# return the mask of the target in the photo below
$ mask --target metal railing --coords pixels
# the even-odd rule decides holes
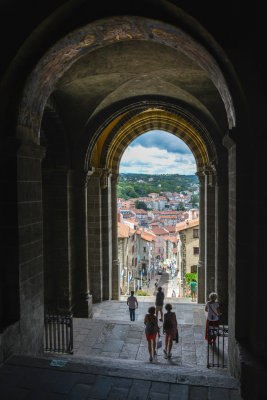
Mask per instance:
[[[44,342],[44,352],[62,353],[66,353],[73,354],[73,315],[66,315],[46,314],[45,317]]]
[[[207,360],[207,368],[216,367],[227,368],[228,341],[228,326],[224,325],[217,326],[208,326],[208,337]]]

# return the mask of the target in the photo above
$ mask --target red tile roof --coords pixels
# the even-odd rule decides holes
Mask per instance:
[[[170,233],[165,229],[160,227],[154,227],[153,229],[152,227],[152,232],[156,235],[165,235]]]
[[[129,236],[130,231],[130,227],[120,222],[118,222],[118,238],[128,238]]]
[[[188,220],[181,222],[177,224],[176,225],[176,230],[179,231],[191,228],[199,225],[199,218],[192,220]]]

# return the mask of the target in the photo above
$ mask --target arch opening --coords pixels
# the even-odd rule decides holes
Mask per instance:
[[[195,159],[188,146],[174,135],[163,131],[154,130],[143,134],[131,142],[123,154],[120,163],[120,179],[118,185],[118,249],[120,273],[120,292],[123,300],[133,290],[139,297],[138,301],[142,303],[143,295],[156,295],[155,286],[161,286],[168,303],[168,296],[172,302],[181,301],[189,296],[190,290],[186,279],[189,275],[197,281],[197,269],[199,249],[198,184]],[[196,204],[191,204],[191,200],[195,200]]]

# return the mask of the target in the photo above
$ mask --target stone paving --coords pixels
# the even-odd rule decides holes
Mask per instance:
[[[173,357],[169,360],[164,358],[162,349],[158,349],[158,354],[151,363],[148,359],[147,343],[145,337],[143,320],[149,306],[155,303],[154,295],[146,297],[138,298],[139,304],[135,322],[131,322],[125,297],[118,301],[107,301],[93,306],[93,319],[74,319],[74,351],[73,355],[48,353],[38,357],[14,356],[0,366],[0,400],[26,399],[31,400],[100,400],[203,400],[241,400],[238,383],[234,378],[228,375],[227,369],[206,369],[207,344],[204,338],[206,317],[203,304],[192,303],[190,299],[166,298],[165,303],[171,302],[176,313],[179,327],[179,343],[173,345]],[[164,289],[168,290],[168,282]],[[160,321],[161,333],[163,327]]]
[[[129,312],[125,301],[110,301],[92,306],[94,315],[92,320],[78,319],[74,319],[74,353],[73,357],[82,357],[93,356],[123,359],[141,360],[148,363],[148,356],[147,343],[144,332],[144,316],[148,308],[155,302],[141,302],[139,298],[139,307],[136,312],[136,321],[132,323],[129,319]],[[179,340],[178,345],[174,342],[173,347],[171,364],[178,366],[201,366],[206,368],[206,364],[207,344],[204,338],[205,334],[205,323],[206,317],[202,306],[195,303],[181,303],[179,304],[173,304],[173,309],[176,313],[178,322]],[[164,358],[163,349],[159,349],[157,358],[153,363],[166,364],[170,363],[170,360]],[[162,322],[159,322],[161,333],[161,337],[164,343],[165,336],[162,333]]]
[[[131,361],[121,360],[119,366],[117,361],[111,360],[104,364],[102,360],[89,362],[78,362],[67,360],[60,366],[54,366],[56,360],[51,357],[40,358],[18,356],[13,357],[0,367],[0,386],[1,400],[86,400],[179,400],[200,400],[204,399],[211,400],[242,400],[239,394],[237,382],[233,378],[226,376],[219,376],[211,370],[202,375],[197,371],[192,372],[182,369],[178,371],[170,370],[165,370],[154,365],[144,369],[143,364],[132,365]]]

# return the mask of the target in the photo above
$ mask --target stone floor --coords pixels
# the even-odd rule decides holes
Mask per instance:
[[[201,372],[196,370],[180,368],[176,369],[169,366],[163,369],[162,366],[152,365],[145,366],[143,362],[123,360],[105,360],[101,359],[88,362],[84,360],[79,362],[69,358],[41,357],[37,358],[33,357],[14,356],[0,367],[0,400],[106,400],[205,400],[240,400],[238,385],[234,379],[226,375],[219,375],[214,371]]]
[[[108,301],[93,306],[94,319],[74,319],[74,351],[72,355],[46,353],[37,357],[13,356],[0,367],[0,400],[26,399],[31,400],[98,400],[197,400],[240,400],[238,382],[228,374],[226,369],[206,369],[207,355],[207,344],[204,338],[206,317],[203,304],[192,303],[190,299],[166,298],[165,302],[171,302],[176,313],[179,327],[179,343],[173,345],[172,359],[164,359],[162,347],[151,364],[148,358],[147,342],[145,338],[143,320],[149,306],[155,303],[154,290],[152,285],[150,296],[139,298],[139,306],[136,312],[136,321],[131,323],[125,297],[118,301]],[[169,283],[162,279],[161,284],[166,283],[165,289],[167,294]],[[162,333],[162,323],[160,325]]]
[[[147,343],[144,332],[144,316],[148,308],[155,302],[141,302],[139,299],[139,307],[136,312],[136,321],[132,323],[129,319],[129,312],[125,301],[114,301],[104,302],[93,307],[94,316],[92,320],[78,319],[74,319],[74,353],[73,357],[105,357],[110,358],[138,360],[148,362],[148,356]],[[172,357],[171,361],[164,359],[163,349],[159,349],[157,357],[153,362],[164,365],[170,363],[177,366],[197,366],[206,368],[207,358],[207,344],[204,338],[205,334],[205,315],[203,306],[195,303],[181,303],[179,304],[173,304],[173,309],[176,313],[178,322],[179,340],[179,344],[173,343]],[[162,333],[162,322],[159,322],[161,333],[161,337],[164,343],[165,337]]]

